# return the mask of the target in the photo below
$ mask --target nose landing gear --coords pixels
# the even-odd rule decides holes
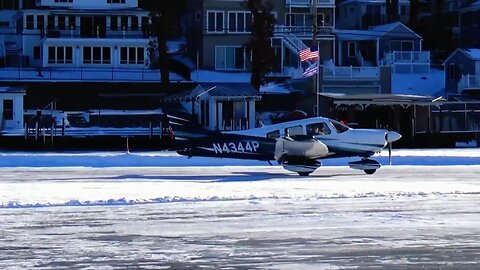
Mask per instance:
[[[366,158],[361,159],[363,160],[353,162],[349,162],[349,164],[350,168],[359,170],[363,170],[366,174],[370,175],[376,172],[376,170],[380,168],[381,166],[381,164],[375,160],[373,160]]]

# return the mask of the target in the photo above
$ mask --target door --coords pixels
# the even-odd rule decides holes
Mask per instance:
[[[81,33],[81,37],[86,38],[102,38],[106,37],[106,17],[104,16],[82,16],[80,20],[81,24],[80,29]]]
[[[7,99],[3,100],[3,112],[2,127],[3,129],[7,129],[14,128],[14,111],[13,100],[11,99]]]

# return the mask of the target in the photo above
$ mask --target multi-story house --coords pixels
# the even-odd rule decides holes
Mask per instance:
[[[339,3],[337,8],[338,10],[337,27],[340,29],[368,29],[369,27],[388,23],[387,14],[386,1],[382,0],[347,0]],[[399,21],[405,24],[409,23],[410,7],[410,0],[398,0],[398,10],[397,12]]]
[[[234,1],[220,0],[189,0],[188,4],[189,10],[189,28],[188,42],[190,49],[190,57],[197,63],[198,68],[219,71],[246,71],[250,70],[248,55],[244,47],[251,39],[250,27],[252,22],[252,15],[242,4],[243,0]],[[274,0],[273,14],[276,18],[275,34],[272,38],[272,44],[275,50],[277,62],[274,72],[281,73],[286,73],[289,67],[299,68],[300,64],[298,56],[299,51],[312,45],[314,25],[312,18],[312,2],[307,0]],[[334,42],[333,30],[335,26],[335,2],[331,0],[317,0],[316,7],[316,13],[317,22],[315,26],[317,34],[315,38],[320,46],[320,55],[323,60],[329,60],[333,58]]]
[[[451,96],[465,95],[466,96],[470,94],[477,94],[480,89],[480,49],[476,48],[465,49],[459,48],[454,51],[444,62],[445,76],[445,83],[446,95]]]
[[[17,47],[23,48],[18,56],[24,58],[21,65],[44,67],[113,67],[132,68],[145,67],[148,42],[148,11],[137,10],[137,0],[108,0],[100,2],[95,0],[75,2],[71,0],[60,1],[56,0],[39,0],[35,9],[23,9],[18,17],[17,32],[21,37],[18,41]]]
[[[458,35],[459,45],[461,47],[480,47],[480,37],[478,33],[480,29],[480,1],[475,2],[466,4],[465,6],[460,8],[458,17],[459,17]]]
[[[113,119],[110,124],[120,126],[127,115],[146,130],[142,136],[163,133],[158,110],[162,93],[158,86],[160,82],[160,72],[149,68],[148,53],[150,47],[149,12],[138,7],[138,0],[0,0],[0,82],[6,86],[24,86],[24,92],[5,93],[2,110],[5,112],[0,120],[0,131],[7,127],[11,117],[21,119],[17,125],[25,128],[24,133],[30,132],[32,125],[37,126],[36,135],[40,132],[40,119],[58,119],[46,126],[53,134],[56,128],[63,125],[79,126],[83,128],[96,125],[101,122],[93,119],[100,113],[103,118],[107,114],[103,109],[114,110],[107,113]],[[182,81],[183,77],[171,73],[171,80]],[[148,115],[139,117],[134,116],[147,112]],[[137,110],[129,115],[128,110]],[[135,129],[131,136],[136,136]]]

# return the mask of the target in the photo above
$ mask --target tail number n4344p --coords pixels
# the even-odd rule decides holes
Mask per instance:
[[[252,152],[256,152],[259,147],[259,142],[257,141],[245,141],[243,142],[241,141],[237,143],[232,142],[216,143],[212,143],[214,151],[216,154],[229,153],[239,153]]]

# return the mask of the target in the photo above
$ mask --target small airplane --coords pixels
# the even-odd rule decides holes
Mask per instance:
[[[177,153],[189,157],[196,156],[261,160],[270,162],[275,161],[287,170],[295,172],[302,176],[307,176],[320,167],[322,159],[345,157],[361,157],[359,161],[349,162],[349,166],[354,169],[362,170],[367,174],[373,174],[381,167],[381,163],[369,158],[376,153],[380,153],[388,144],[389,154],[389,160],[391,160],[391,144],[401,138],[400,133],[381,129],[353,129],[340,122],[325,117],[312,117],[238,131],[218,132],[199,138],[189,139],[187,143],[177,149]]]

